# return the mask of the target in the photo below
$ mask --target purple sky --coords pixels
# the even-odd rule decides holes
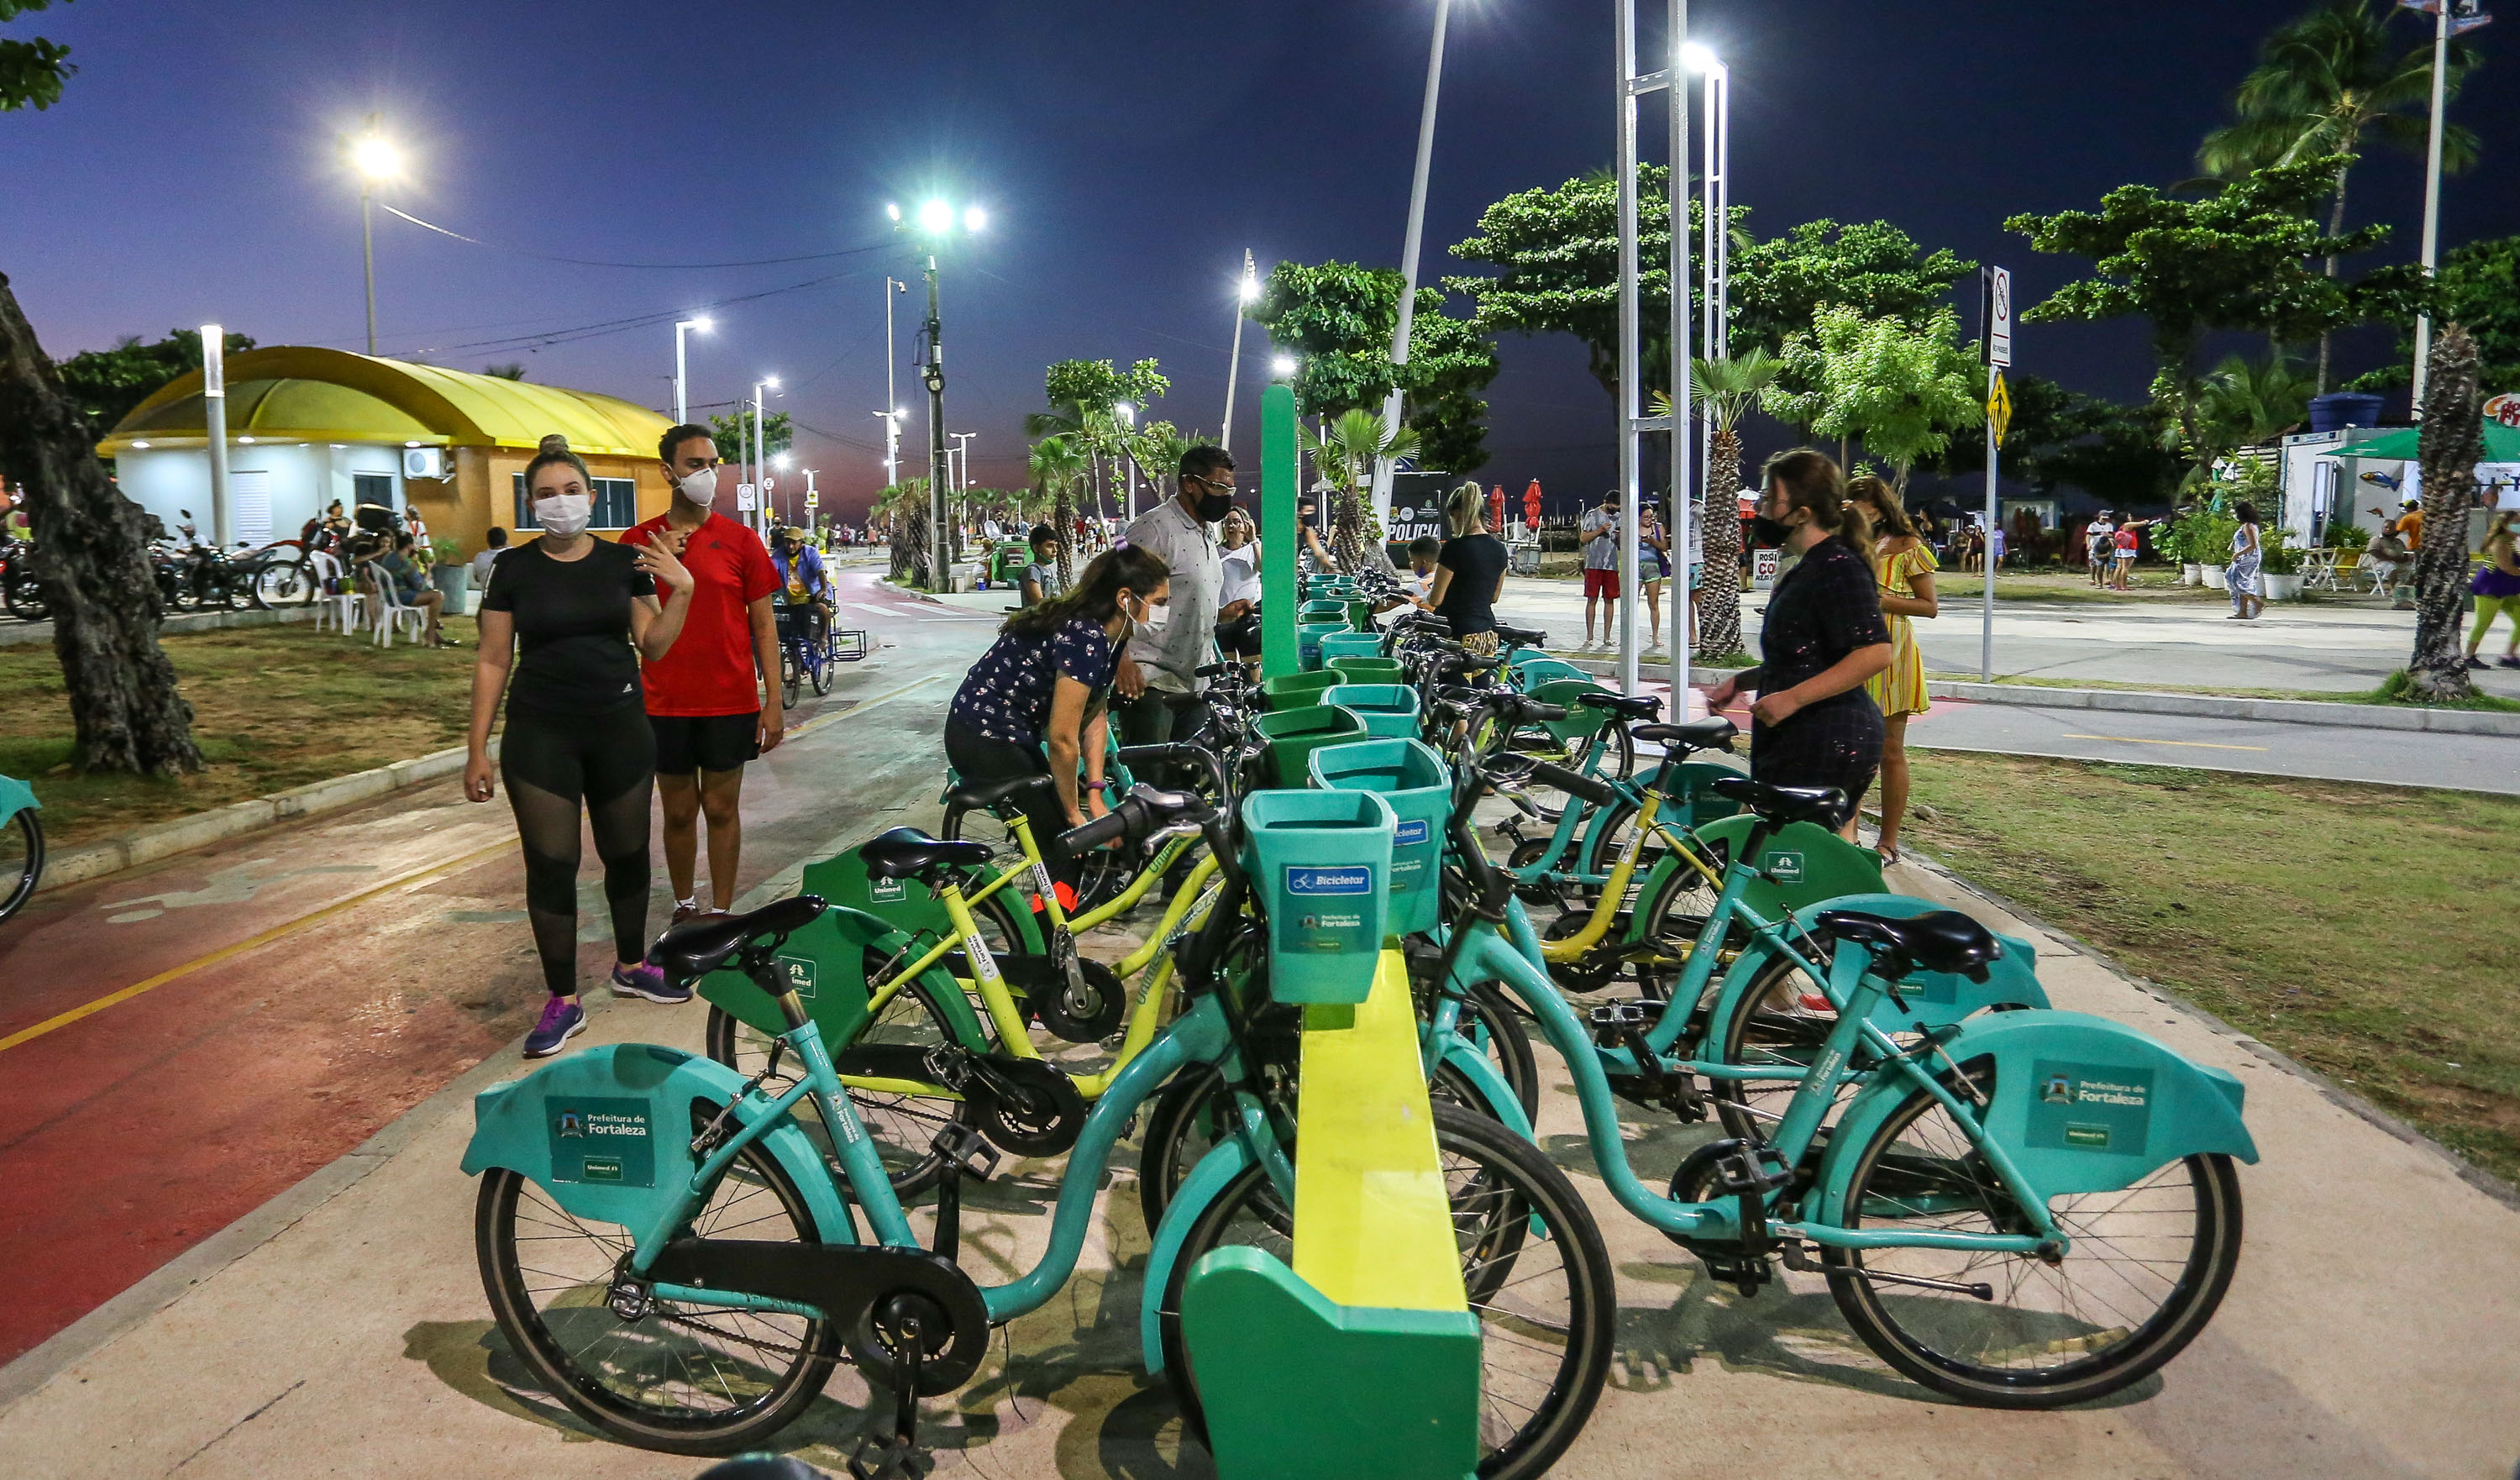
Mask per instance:
[[[362,346],[357,197],[336,142],[374,109],[413,158],[410,180],[379,198],[496,247],[457,243],[378,214],[380,350],[468,369],[521,359],[531,379],[670,405],[670,323],[535,347],[525,336],[677,311],[832,276],[831,282],[714,309],[718,334],[693,341],[693,402],[729,403],[758,375],[784,376],[802,461],[850,508],[878,486],[884,275],[913,279],[900,320],[901,401],[923,408],[907,366],[920,300],[907,244],[891,237],[882,206],[938,193],[987,208],[990,229],[945,261],[950,431],[972,431],[979,482],[1020,479],[1021,415],[1040,406],[1042,368],[1058,357],[1159,358],[1175,386],[1158,414],[1213,432],[1221,417],[1239,255],[1397,263],[1432,4],[810,4],[441,6],[410,0],[262,0],[235,8],[79,1],[11,26],[69,43],[81,69],[55,110],[0,117],[0,176],[13,184],[5,270],[55,356],[214,319],[264,341]],[[1762,236],[1815,216],[1893,219],[1924,243],[2015,267],[2026,303],[2071,273],[2001,233],[2003,214],[2088,205],[2116,183],[2180,179],[2265,29],[2298,7],[2259,0],[2209,6],[1732,3],[1693,6],[1692,31],[1734,65],[1735,196]],[[1456,6],[1426,234],[1428,279],[1456,268],[1444,252],[1497,197],[1606,165],[1612,153],[1610,5],[1465,0]],[[1605,486],[1614,469],[1608,403],[1569,338],[1505,339],[1483,479],[1576,496]],[[2520,141],[2500,66],[2476,81],[2456,115],[2484,136],[2488,167],[2450,186],[2445,244],[2520,231],[2520,192],[2496,186]],[[2025,329],[2017,363],[2085,389],[2132,398],[2148,378],[2138,324]],[[2355,175],[2353,219],[2399,222],[2401,254],[2414,252],[2421,161],[2375,152]],[[562,265],[499,249],[623,262],[716,262],[873,248],[848,257],[740,268],[651,270]],[[1268,345],[1247,333],[1237,442],[1251,449]],[[2479,34],[2490,64],[2505,60],[2519,15]],[[2376,333],[2350,345],[2349,373],[2388,351]],[[906,462],[922,446],[923,410],[905,431]]]

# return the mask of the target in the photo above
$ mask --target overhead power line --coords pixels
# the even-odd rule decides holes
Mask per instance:
[[[390,214],[428,231],[469,244],[531,259],[570,265],[640,270],[698,270],[788,264],[832,259],[886,249],[896,244],[886,242],[822,252],[768,258],[700,263],[621,262],[553,255],[488,242],[423,219],[391,205],[377,202]]]

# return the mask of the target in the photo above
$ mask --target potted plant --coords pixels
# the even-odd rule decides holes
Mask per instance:
[[[466,562],[460,544],[450,537],[438,536],[429,541],[430,563],[428,573],[431,585],[445,596],[445,610],[452,615],[468,611],[471,566]]]
[[[2292,545],[2289,531],[2279,527],[2262,526],[2261,537],[2263,547],[2261,571],[2263,594],[2269,601],[2295,601],[2301,597],[2303,552]]]
[[[2182,522],[2186,531],[2183,548],[2190,558],[2201,563],[2202,585],[2215,590],[2228,590],[2225,574],[2232,540],[2238,529],[2237,517],[2217,508],[2194,512]]]

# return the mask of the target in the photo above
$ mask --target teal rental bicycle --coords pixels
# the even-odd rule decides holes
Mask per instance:
[[[1487,861],[1469,825],[1473,786],[1448,827],[1478,902],[1448,942],[1445,981],[1463,996],[1500,984],[1529,1012],[1571,1069],[1596,1165],[1620,1205],[1689,1249],[1747,1297],[1785,1270],[1821,1276],[1853,1330],[1889,1365],[1925,1386],[1985,1407],[2047,1408],[2106,1397],[2159,1368],[2205,1327],[2227,1290],[2241,1248],[2241,1197],[2232,1160],[2256,1161],[2236,1077],[2191,1062],[2132,1029],[2094,1016],[2034,1009],[1957,1018],[1911,999],[1917,971],[1982,983],[2005,952],[1995,935],[1958,912],[1814,911],[1826,960],[1801,962],[1826,998],[1825,1032],[1805,1055],[1743,1063],[1664,1057],[1679,1030],[1667,1011],[1649,1040],[1654,1004],[1608,1003],[1580,1020],[1544,970],[1510,873]],[[1614,1102],[1613,1075],[1624,1069],[1628,1092],[1685,1104],[1690,1077],[1789,1088],[1779,1114],[1691,1151],[1658,1193],[1633,1170]],[[1713,949],[1769,832],[1836,809],[1837,793],[1768,786],[1741,777],[1715,785],[1756,818],[1752,841],[1733,862],[1684,990],[1707,982]],[[1453,1056],[1446,1006],[1427,1038],[1430,1062]]]
[[[37,813],[40,803],[27,784],[0,775],[0,921],[4,921],[23,907],[38,886],[45,860],[45,840]]]
[[[507,1341],[553,1396],[604,1431],[651,1450],[714,1455],[759,1446],[803,1412],[844,1354],[893,1405],[890,1435],[862,1445],[852,1471],[886,1480],[925,1473],[915,1444],[916,1399],[959,1388],[978,1370],[992,1327],[1048,1303],[1074,1270],[1115,1144],[1156,1089],[1185,1065],[1218,1066],[1237,1095],[1238,1131],[1194,1171],[1154,1233],[1141,1327],[1148,1365],[1170,1384],[1197,1435],[1197,1390],[1178,1320],[1185,1275],[1208,1250],[1235,1242],[1285,1250],[1293,1175],[1271,1087],[1244,1069],[1255,1014],[1286,1011],[1266,1003],[1266,926],[1238,859],[1232,821],[1191,795],[1141,788],[1117,809],[1060,839],[1069,851],[1197,826],[1227,882],[1178,959],[1188,1007],[1095,1102],[1061,1175],[1047,1248],[1035,1269],[1007,1284],[982,1287],[959,1265],[961,1180],[989,1174],[996,1156],[964,1127],[944,1130],[933,1242],[920,1244],[805,1006],[777,964],[780,943],[826,912],[812,895],[667,932],[652,955],[679,981],[732,968],[777,1001],[804,1075],[773,1091],[780,1054],[749,1080],[706,1058],[645,1044],[593,1048],[481,1094],[464,1170],[480,1175],[474,1240],[485,1290]],[[1485,1117],[1445,1105],[1435,1123],[1472,1311],[1482,1320],[1481,1476],[1536,1477],[1573,1441],[1607,1376],[1616,1314],[1612,1270],[1590,1215],[1563,1175],[1526,1142]],[[980,843],[895,835],[863,850],[873,876],[943,877],[985,857]],[[809,1100],[831,1133],[828,1161],[796,1118]]]

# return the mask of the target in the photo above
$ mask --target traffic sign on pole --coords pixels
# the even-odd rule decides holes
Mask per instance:
[[[2000,369],[2011,366],[2011,342],[2013,316],[2009,271],[1997,266],[1989,271],[1985,353],[1987,363]]]
[[[2013,408],[2006,383],[2001,369],[1991,371],[1991,389],[1986,408],[1995,444],[2000,447],[2004,439]]]

